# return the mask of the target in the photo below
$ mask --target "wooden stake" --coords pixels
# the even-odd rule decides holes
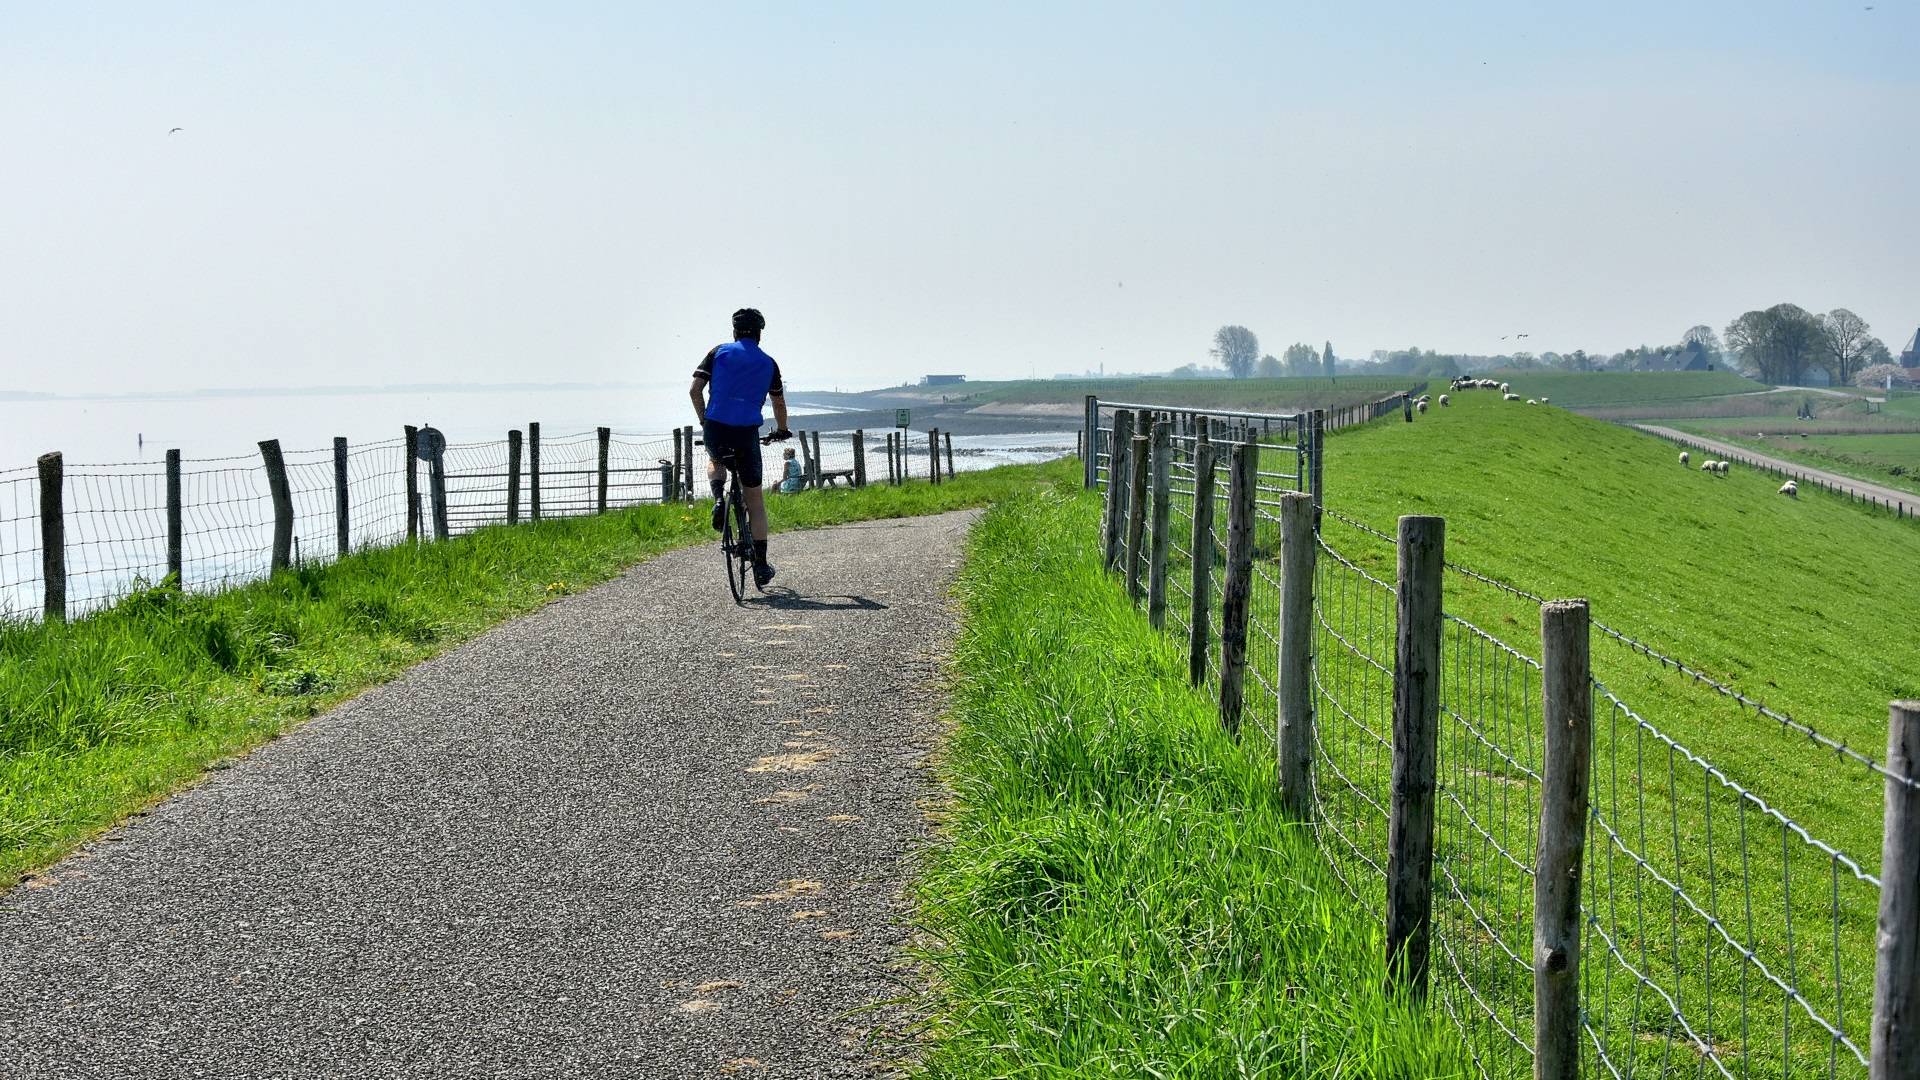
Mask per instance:
[[[1389,810],[1386,951],[1389,988],[1407,992],[1416,1000],[1424,998],[1428,981],[1435,782],[1439,696],[1442,578],[1444,555],[1444,518],[1408,515],[1399,519],[1396,653],[1392,727],[1391,805]]]
[[[507,523],[511,525],[518,524],[520,519],[520,500],[521,494],[523,441],[521,432],[517,429],[508,431],[508,478],[507,501]]]
[[[1150,458],[1150,436],[1144,433],[1133,436],[1129,459],[1131,467],[1125,560],[1125,578],[1127,594],[1136,607],[1143,596],[1141,579],[1145,556],[1143,549],[1148,501],[1148,489]]]
[[[349,517],[350,513],[348,463],[348,440],[344,437],[333,437],[333,454],[335,494],[337,554],[344,559],[350,552],[350,530]]]
[[[64,622],[66,618],[67,575],[66,570],[64,526],[64,461],[61,452],[52,452],[40,456],[37,461],[38,469],[43,593],[43,618],[49,622]]]
[[[1210,646],[1211,576],[1216,553],[1212,530],[1214,499],[1214,450],[1205,428],[1197,431],[1194,450],[1195,490],[1190,549],[1192,556],[1189,618],[1189,669],[1190,685],[1197,687],[1205,681]]]
[[[1920,777],[1920,701],[1906,700],[1891,703],[1883,817],[1883,845],[1870,1062],[1872,1080],[1910,1079],[1915,1063],[1920,1061],[1920,792],[1905,780]]]
[[[856,429],[852,439],[854,461],[853,487],[862,488],[866,486],[867,480],[863,429]]]
[[[1170,517],[1170,483],[1171,423],[1164,419],[1153,424],[1151,440],[1151,468],[1152,510],[1148,578],[1148,611],[1150,625],[1157,629],[1163,628],[1166,621],[1167,593],[1167,570]]]
[[[1126,467],[1127,450],[1130,446],[1133,416],[1131,410],[1116,410],[1108,450],[1106,515],[1104,533],[1104,564],[1109,571],[1119,566],[1123,550],[1122,541],[1128,483],[1125,477],[1130,475]]]
[[[534,522],[542,521],[541,482],[540,424],[536,422],[529,422],[527,430],[528,487],[530,520]]]
[[[418,428],[408,424],[404,427],[405,439],[405,489],[407,532],[407,540],[411,543],[418,541],[421,531],[421,523],[419,507],[418,458]]]
[[[166,451],[167,547],[168,575],[177,587],[184,588],[184,547],[182,473],[181,453],[177,448]]]
[[[1231,446],[1229,472],[1229,521],[1226,576],[1223,585],[1219,708],[1222,726],[1237,739],[1243,714],[1247,635],[1252,569],[1258,458],[1256,448],[1238,441]]]
[[[1579,1010],[1581,930],[1579,909],[1590,771],[1591,731],[1591,684],[1588,603],[1584,600],[1558,600],[1541,606],[1544,741],[1540,820],[1534,883],[1533,964],[1536,1080],[1577,1080],[1580,1069],[1581,1030]]]
[[[270,491],[274,515],[274,526],[270,564],[271,570],[276,572],[287,568],[291,565],[293,525],[293,510],[289,484],[282,451],[278,440],[269,439],[259,443]]]
[[[595,501],[596,513],[604,514],[608,508],[609,463],[610,451],[610,427],[601,426],[596,429],[597,443],[597,487]]]
[[[1285,810],[1297,821],[1311,821],[1315,814],[1313,763],[1316,738],[1312,677],[1314,577],[1317,552],[1311,496],[1298,491],[1281,494],[1281,601],[1278,676],[1279,731],[1277,741],[1277,771]]]

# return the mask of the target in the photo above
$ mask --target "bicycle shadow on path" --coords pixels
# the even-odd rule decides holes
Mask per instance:
[[[845,595],[814,597],[802,595],[787,587],[774,587],[757,596],[747,598],[742,602],[743,606],[765,607],[780,610],[855,610],[870,611],[885,610],[888,605],[866,597]]]

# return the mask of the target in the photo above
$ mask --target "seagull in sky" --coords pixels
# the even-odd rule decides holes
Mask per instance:
[[[168,134],[172,134],[183,130],[183,128],[176,126],[169,130]]]

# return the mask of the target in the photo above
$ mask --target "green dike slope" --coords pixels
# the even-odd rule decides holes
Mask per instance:
[[[1524,398],[1549,397],[1553,405],[1573,408],[1642,404],[1710,398],[1765,391],[1770,387],[1730,371],[1696,372],[1600,372],[1508,371],[1494,370],[1480,375],[1508,383],[1512,391]],[[1467,391],[1468,395],[1489,393],[1485,391]]]
[[[1088,393],[1105,400],[1249,411],[1288,412],[1370,401],[1419,387],[1426,380],[1414,377],[1354,377],[1337,378],[1161,379],[1100,379],[1038,380],[969,384],[954,389],[976,402],[1006,404],[1080,404]]]
[[[1920,529],[1815,491],[1793,500],[1776,493],[1778,480],[1737,466],[1724,478],[1677,464],[1677,449],[1660,440],[1559,410],[1502,402],[1494,394],[1468,392],[1410,424],[1384,422],[1341,433],[1330,442],[1326,468],[1328,508],[1390,533],[1401,513],[1444,516],[1449,561],[1545,596],[1590,598],[1594,617],[1874,757],[1884,752],[1888,700],[1920,694],[1920,663],[1915,663],[1912,566]],[[1865,1046],[1877,893],[1728,792],[1596,699],[1596,803],[1656,865],[1729,919],[1746,903],[1749,921],[1731,932],[1755,943],[1778,972],[1794,971],[1809,1001],[1829,1019],[1844,1011],[1847,1034]],[[1593,638],[1594,675],[1643,717],[1872,873],[1879,867],[1882,780],[1863,768],[1596,632]],[[1745,994],[1772,1020],[1771,1050],[1760,1020],[1748,1044],[1758,1063],[1779,1069],[1783,1000],[1664,889],[1590,841],[1595,889],[1632,888],[1637,910],[1612,893],[1599,894],[1605,911],[1648,918],[1651,977],[1699,1006],[1709,984],[1722,1024],[1751,1019],[1738,1005]],[[1536,605],[1458,574],[1447,575],[1445,608],[1536,657],[1539,649]],[[1376,575],[1393,578],[1393,545],[1327,517],[1326,541]],[[1787,1011],[1794,1059],[1823,1063],[1832,1046],[1795,1005]],[[1656,1010],[1631,1024],[1641,1039],[1671,1035]],[[1512,745],[1536,746],[1539,732],[1512,730]],[[1674,943],[1667,943],[1669,906],[1676,907]],[[1737,1045],[1737,1028],[1714,1036]]]
[[[495,527],[440,543],[372,550],[219,594],[188,594],[156,588],[70,625],[0,623],[0,889],[52,862],[84,840],[194,779],[218,759],[250,749],[309,716],[545,602],[606,580],[625,567],[670,548],[714,542],[705,508],[658,505],[510,527]],[[1077,465],[1052,464],[963,473],[949,483],[825,490],[769,499],[775,528],[786,529],[978,507],[1057,475],[1078,475]],[[711,586],[725,590],[717,556]]]
[[[1453,1077],[1467,1075],[1458,1047],[1437,1015],[1420,1018],[1385,1001],[1382,932],[1333,879],[1306,829],[1286,823],[1276,804],[1270,746],[1255,734],[1236,744],[1223,736],[1210,698],[1187,689],[1180,643],[1152,631],[1099,566],[1094,548],[1099,504],[1069,481],[1049,493],[1023,495],[993,508],[974,529],[960,587],[966,619],[957,650],[952,739],[942,767],[957,799],[918,891],[936,989],[923,1075],[939,1077],[1232,1076]]]

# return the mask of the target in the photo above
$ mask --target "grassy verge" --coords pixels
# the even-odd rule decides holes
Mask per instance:
[[[1107,400],[1192,407],[1286,412],[1369,401],[1414,388],[1426,380],[1415,377],[1348,377],[1337,378],[1217,379],[1107,379],[1031,380],[967,385],[959,389],[965,400],[1005,404],[1080,404],[1087,393]]]
[[[1818,421],[1795,425],[1807,432],[1803,438],[1797,431],[1782,431],[1758,438],[1753,425],[1738,426],[1734,423],[1676,423],[1676,428],[1739,445],[1777,458],[1920,494],[1920,433],[1822,432]]]
[[[1051,492],[1023,494],[997,507],[975,528],[961,586],[968,618],[958,650],[953,736],[944,769],[958,799],[947,836],[918,887],[923,917],[940,944],[929,953],[941,994],[924,1072],[934,1077],[1197,1076],[1461,1076],[1451,1037],[1384,998],[1380,932],[1330,876],[1309,835],[1278,813],[1269,748],[1256,732],[1239,746],[1222,736],[1208,699],[1186,689],[1184,654],[1169,637],[1154,633],[1102,573],[1093,554],[1098,504],[1065,484]]]
[[[586,588],[655,553],[713,538],[703,509],[656,506],[479,532],[444,543],[374,550],[217,595],[186,595],[155,589],[72,625],[0,624],[0,884],[49,863],[100,830],[196,778],[213,761],[254,747],[309,716],[560,595]],[[948,484],[837,490],[776,498],[772,510],[777,529],[800,528],[861,519],[906,516],[987,504],[1072,466],[1018,466],[962,475]],[[712,589],[724,590],[716,558]]]
[[[1697,372],[1593,372],[1493,371],[1484,375],[1510,384],[1513,392],[1525,397],[1549,397],[1555,405],[1571,408],[1630,405],[1714,398],[1765,391],[1769,387],[1729,371]]]

